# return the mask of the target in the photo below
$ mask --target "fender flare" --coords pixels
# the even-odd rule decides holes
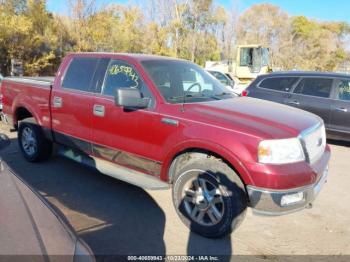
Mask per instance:
[[[244,165],[235,154],[234,154],[229,150],[222,146],[218,144],[211,142],[199,140],[187,140],[189,141],[182,142],[173,147],[170,152],[168,152],[166,157],[163,163],[160,178],[164,181],[171,183],[171,177],[170,171],[171,165],[174,159],[179,155],[186,152],[193,150],[201,150],[211,152],[227,161],[230,166],[237,172],[241,179],[244,184],[252,184],[253,181],[247,169]]]
[[[18,109],[23,108],[28,111],[31,115],[32,117],[27,118],[25,119],[30,119],[32,120],[27,120],[27,122],[30,121],[32,123],[39,124],[40,126],[40,122],[36,114],[34,113],[35,111],[30,108],[30,106],[22,104],[16,104],[13,109],[14,114],[13,115],[13,122],[15,126],[18,125],[17,112]],[[24,120],[19,120],[22,121]]]

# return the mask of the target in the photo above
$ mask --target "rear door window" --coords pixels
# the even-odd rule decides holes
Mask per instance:
[[[336,85],[336,99],[344,101],[350,101],[350,80],[340,80]]]
[[[278,91],[289,92],[299,79],[298,77],[270,77],[265,79],[259,84],[260,89],[261,88],[268,89]]]
[[[73,58],[66,72],[62,83],[62,87],[70,89],[91,92],[91,84],[99,59],[97,58],[77,57],[79,58]]]
[[[325,78],[305,78],[300,81],[300,82],[296,88],[295,87],[294,93],[307,95],[319,97],[328,98],[330,95],[332,87],[333,79]]]

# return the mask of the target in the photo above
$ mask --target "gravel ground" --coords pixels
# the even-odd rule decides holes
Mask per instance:
[[[350,174],[350,144],[331,141],[332,156],[328,181],[316,200],[312,209],[306,209],[300,212],[278,217],[255,216],[249,208],[244,222],[231,236],[216,240],[207,239],[192,233],[183,225],[177,216],[171,201],[171,191],[147,191],[111,178],[59,156],[55,156],[45,163],[35,164],[27,163],[20,154],[15,133],[10,133],[0,123],[0,155],[14,171],[42,194],[50,203],[64,214],[78,233],[90,246],[96,255],[229,255],[225,259],[230,260],[230,255],[250,255],[241,257],[245,261],[253,258],[257,261],[311,261],[335,261],[350,261],[350,256],[332,257],[336,255],[350,255]],[[323,255],[319,257],[310,257],[309,255]],[[295,255],[308,255],[296,257]]]

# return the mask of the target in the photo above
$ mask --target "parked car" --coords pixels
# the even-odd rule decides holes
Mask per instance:
[[[321,117],[324,121],[327,133],[329,138],[344,140],[350,141],[350,75],[346,74],[315,72],[293,72],[282,72],[259,76],[247,89],[243,94],[250,97],[259,98],[288,105],[311,112]]]
[[[330,149],[326,142],[323,120],[316,115],[282,105],[257,99],[236,96],[197,65],[188,61],[156,56],[127,54],[93,53],[75,53],[65,57],[54,80],[38,78],[5,78],[2,85],[3,103],[3,120],[18,130],[18,141],[21,152],[28,161],[35,162],[47,159],[51,154],[53,144],[60,145],[62,155],[91,166],[105,174],[147,189],[165,189],[172,187],[174,206],[182,221],[192,230],[207,237],[220,237],[229,233],[240,224],[248,205],[261,214],[278,215],[302,209],[313,201],[327,177]]]
[[[0,255],[6,260],[7,255],[9,260],[15,256],[35,256],[35,261],[49,261],[51,257],[64,256],[67,261],[82,261],[91,262],[95,261],[94,255],[88,246],[83,240],[79,239],[73,229],[64,217],[53,210],[47,202],[25,182],[19,177],[3,162],[0,165],[0,212],[1,216],[0,231]]]
[[[208,72],[212,75],[218,80],[225,86],[232,90],[235,94],[239,95],[246,89],[247,85],[247,84],[238,83],[236,84],[235,82],[229,74],[225,74],[221,72],[217,71],[209,70],[205,70]]]
[[[221,72],[217,71],[209,70],[205,70],[208,72],[218,80],[220,81],[220,83],[227,87],[231,88],[233,89],[235,85],[234,81],[225,74]]]

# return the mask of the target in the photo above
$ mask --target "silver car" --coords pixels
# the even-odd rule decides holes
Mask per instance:
[[[25,260],[35,257],[35,261],[53,261],[57,260],[57,256],[64,257],[64,261],[84,261],[89,262],[95,261],[94,255],[85,242],[78,238],[71,226],[65,220],[65,218],[56,213],[44,199],[22,180],[3,162],[1,162],[0,181],[0,256],[4,258],[8,257],[9,260],[15,257],[21,257]]]

